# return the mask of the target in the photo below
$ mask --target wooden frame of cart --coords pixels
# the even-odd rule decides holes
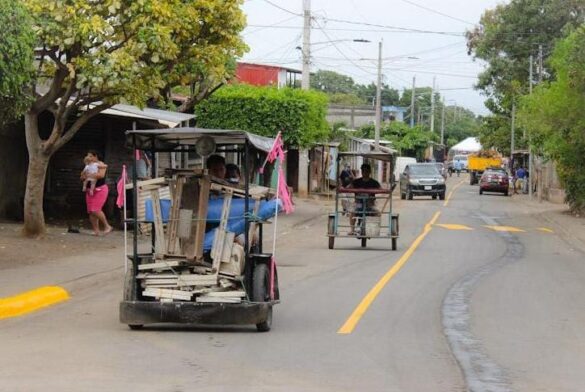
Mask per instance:
[[[395,163],[396,152],[387,148],[387,151],[349,152],[339,152],[336,163],[336,173],[340,174],[340,163],[345,160],[354,160],[358,158],[373,162],[386,162],[387,180],[386,187],[382,184],[380,189],[356,189],[351,187],[345,188],[338,184],[335,194],[335,211],[329,214],[327,232],[329,249],[333,249],[335,245],[335,238],[355,238],[361,242],[361,247],[366,247],[368,239],[385,239],[390,240],[392,250],[396,250],[399,236],[399,215],[393,212],[392,193],[395,185],[393,182],[392,175]],[[382,204],[381,209],[371,208],[367,205],[375,198],[376,207]]]
[[[260,161],[270,151],[274,140],[242,131],[192,128],[179,128],[170,130],[127,131],[127,141],[130,148],[152,152],[153,160],[162,153],[177,154],[197,154],[204,159],[212,153],[232,157],[241,163],[242,185],[233,185],[212,176],[207,168],[168,168],[164,176],[138,182],[135,164],[132,171],[132,183],[125,186],[132,191],[132,217],[124,221],[132,230],[132,250],[126,253],[126,274],[123,300],[120,304],[120,321],[135,330],[146,324],[166,323],[211,324],[215,325],[246,324],[255,325],[260,332],[271,329],[273,305],[279,302],[278,278],[272,254],[263,252],[263,225],[269,222],[261,217],[271,215],[271,207],[277,214],[279,206],[278,200],[268,200],[275,194],[271,188],[254,184],[251,178]],[[170,195],[170,203],[161,203],[162,194]],[[144,199],[150,200],[150,210],[146,208]],[[152,241],[143,241],[148,235]]]

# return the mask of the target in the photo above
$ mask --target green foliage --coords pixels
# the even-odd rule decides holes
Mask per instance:
[[[518,117],[519,123],[524,125],[529,130],[535,145],[542,150],[557,163],[558,173],[566,192],[568,203],[574,211],[585,211],[585,125],[585,61],[585,25],[572,33],[568,38],[558,42],[550,62],[556,75],[556,80],[537,87],[532,95],[526,96],[522,99]]]
[[[339,121],[332,124],[331,125],[330,141],[340,142],[339,151],[347,151],[349,146],[349,138],[350,136],[347,130],[348,124],[343,121]]]
[[[330,103],[350,106],[371,105],[374,101],[376,94],[376,85],[372,83],[365,85],[358,84],[349,76],[332,71],[326,70],[318,70],[311,78],[311,88],[326,93],[329,97]],[[391,88],[387,85],[383,85],[381,91],[381,102],[383,106],[397,105],[399,101],[400,97],[399,91]]]
[[[405,123],[394,121],[395,122],[384,123],[380,133],[382,139],[391,141],[394,148],[402,155],[412,156],[422,160],[424,159],[424,153],[427,147],[433,142],[437,143],[439,140],[439,135],[436,133],[432,133],[428,130],[420,126],[416,126],[412,129]],[[375,129],[373,125],[366,125],[359,129],[361,137],[368,138],[374,138]]]
[[[445,108],[445,133],[444,137],[446,146],[448,148],[468,137],[474,136],[478,136],[480,129],[480,119],[472,112],[463,108],[455,106],[449,106]]]
[[[313,89],[321,91],[328,94],[346,94],[355,93],[356,85],[353,79],[349,76],[332,71],[326,70],[319,70],[312,75],[311,74],[310,87]]]
[[[387,84],[383,84],[381,90],[381,102],[382,106],[387,106],[398,105],[400,100],[400,94],[398,90],[390,88]],[[366,85],[357,85],[357,94],[366,104],[371,105],[375,101],[376,93],[376,85],[373,83]]]
[[[585,3],[581,0],[513,0],[508,3],[499,5],[494,9],[488,10],[482,15],[479,25],[467,33],[468,47],[473,56],[487,62],[486,70],[480,74],[477,86],[488,98],[485,105],[495,114],[510,116],[512,98],[528,92],[529,58],[531,54],[536,58],[539,44],[543,45],[546,68],[546,58],[556,40],[565,36],[568,30],[580,25],[585,19]],[[545,69],[543,74],[545,78],[552,74],[550,69]]]
[[[359,106],[364,104],[363,100],[360,97],[353,93],[333,93],[329,95],[329,103],[332,104],[342,105],[349,106]]]
[[[249,131],[264,136],[274,136],[281,130],[286,144],[296,146],[307,146],[315,142],[329,140],[330,129],[325,119],[327,108],[327,95],[316,91],[307,91],[289,88],[259,87],[241,84],[222,87],[216,93],[196,107],[197,124],[202,127],[220,129],[237,129]]]
[[[30,83],[33,75],[32,70],[34,39],[30,18],[26,12],[20,0],[0,0],[0,25],[3,29],[0,39],[0,127],[5,124],[16,119],[25,111],[29,101],[26,90]]]
[[[33,18],[33,26],[39,46],[44,48],[37,77],[39,84],[51,83],[62,92],[50,101],[75,95],[85,104],[99,101],[109,105],[123,101],[142,106],[147,99],[160,97],[175,86],[202,83],[210,78],[221,82],[227,76],[230,60],[235,56],[241,56],[247,48],[239,35],[245,26],[245,18],[240,8],[242,0],[165,0],[161,1],[141,0],[134,1],[114,0],[95,1],[91,0],[23,0]]]

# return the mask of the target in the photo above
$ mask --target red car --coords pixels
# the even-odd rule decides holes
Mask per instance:
[[[487,169],[482,175],[479,182],[479,192],[480,196],[484,192],[497,192],[502,193],[507,197],[509,193],[509,179],[507,174],[505,170]]]

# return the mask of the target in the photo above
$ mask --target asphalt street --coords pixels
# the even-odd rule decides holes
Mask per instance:
[[[526,213],[512,198],[499,195],[479,195],[477,186],[469,186],[465,177],[448,179],[449,199],[445,202],[421,197],[411,201],[395,200],[395,211],[400,213],[399,251],[392,252],[389,240],[371,240],[364,250],[356,239],[337,239],[334,250],[327,249],[325,212],[301,224],[279,239],[278,259],[282,302],[275,309],[272,331],[259,334],[254,327],[189,327],[163,324],[134,332],[118,322],[118,306],[122,293],[123,270],[114,271],[95,284],[76,290],[69,301],[27,316],[0,321],[0,391],[145,391],[177,392],[188,391],[585,391],[585,271],[584,254],[534,215]],[[379,290],[367,297],[378,282]]]

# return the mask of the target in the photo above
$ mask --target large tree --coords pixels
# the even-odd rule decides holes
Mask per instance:
[[[533,94],[522,99],[518,116],[520,124],[524,125],[529,131],[535,145],[543,150],[545,154],[556,162],[560,178],[566,191],[567,200],[572,210],[581,212],[585,211],[585,113],[583,109],[585,105],[585,24],[567,38],[559,42],[551,59],[550,63],[555,74],[555,80],[550,83],[546,83],[536,88]]]
[[[34,43],[34,35],[27,12],[19,1],[9,0],[0,0],[0,26],[4,26],[0,38],[0,128],[9,122],[17,119],[27,109],[28,97],[22,87],[30,83],[32,76],[32,66]]]
[[[28,92],[33,101],[25,115],[26,140],[29,153],[29,162],[24,209],[25,213],[24,234],[35,236],[44,233],[43,196],[46,172],[51,156],[71,139],[91,117],[121,101],[143,106],[148,98],[163,99],[174,85],[197,85],[205,74],[210,73],[220,80],[230,59],[242,55],[246,48],[239,35],[245,25],[245,18],[240,8],[242,0],[17,0],[23,2],[32,17],[32,22],[37,41],[36,78]],[[44,138],[39,134],[39,115],[47,110],[53,114],[54,124],[48,137]]]
[[[486,96],[486,105],[496,118],[488,121],[499,126],[493,130],[502,134],[506,128],[510,129],[511,114],[513,103],[518,101],[520,96],[527,93],[529,89],[529,59],[532,54],[534,61],[534,82],[538,73],[546,80],[552,77],[553,71],[547,65],[547,59],[556,41],[566,35],[568,30],[583,23],[585,19],[585,2],[581,0],[513,0],[508,3],[499,5],[483,14],[478,25],[467,33],[468,49],[470,54],[488,63],[485,70],[481,73],[476,87]],[[540,47],[542,47],[543,67],[539,70],[537,59]],[[504,138],[497,136],[493,140],[504,140]],[[502,150],[506,145],[498,145]]]

